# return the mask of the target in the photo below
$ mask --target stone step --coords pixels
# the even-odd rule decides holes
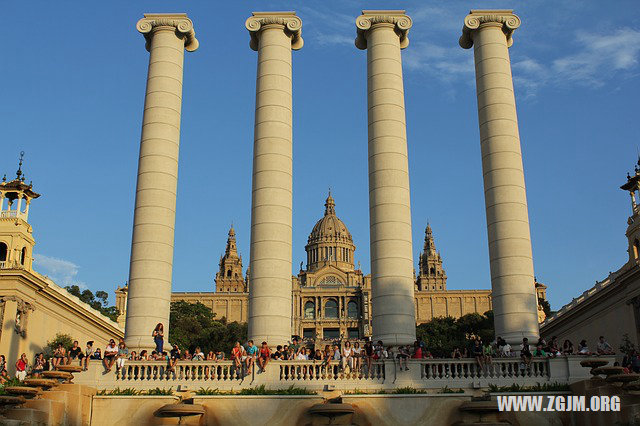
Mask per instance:
[[[46,426],[49,424],[49,420],[48,413],[40,410],[29,408],[13,408],[9,409],[3,413],[6,418],[12,420],[16,420],[22,422],[17,424],[26,424],[32,426]]]
[[[58,371],[44,371],[42,374],[43,377],[51,379],[62,380],[68,383],[70,383],[73,378],[73,374],[69,373],[70,372]]]
[[[12,386],[8,387],[5,387],[4,390],[11,395],[18,396],[23,396],[27,398],[34,397],[42,393],[42,390],[38,388],[25,386]]]
[[[5,407],[23,405],[26,401],[26,399],[22,396],[21,396],[0,395],[0,407]]]
[[[34,387],[47,388],[51,388],[56,386],[60,383],[56,380],[52,379],[34,378],[29,378],[31,379],[26,379],[22,382],[27,386]]]
[[[56,367],[56,370],[59,371],[67,372],[71,373],[76,372],[82,372],[84,368],[78,365],[61,365]]]

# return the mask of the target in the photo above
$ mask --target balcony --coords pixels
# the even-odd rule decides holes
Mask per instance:
[[[534,358],[528,368],[521,368],[520,358],[497,358],[484,369],[480,369],[474,359],[409,359],[409,371],[401,370],[394,360],[375,361],[370,372],[364,364],[360,371],[343,371],[336,360],[327,365],[320,361],[270,361],[265,372],[257,374],[257,367],[250,373],[236,369],[231,361],[179,361],[174,371],[168,371],[166,362],[156,361],[128,361],[120,372],[103,373],[101,362],[91,361],[88,371],[76,374],[74,383],[92,386],[98,389],[132,388],[140,390],[181,386],[190,389],[207,388],[225,390],[236,390],[263,385],[268,388],[283,389],[293,385],[313,390],[322,390],[328,385],[340,390],[390,390],[398,387],[409,386],[421,389],[440,389],[444,387],[466,389],[485,388],[492,384],[501,386],[514,384],[531,385],[538,383],[567,383],[590,378],[589,369],[579,366],[584,357],[571,356],[554,358]]]

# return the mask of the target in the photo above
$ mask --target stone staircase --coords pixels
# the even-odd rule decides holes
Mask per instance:
[[[58,370],[43,372],[43,378],[26,379],[21,386],[5,387],[8,395],[0,396],[0,425],[15,426],[89,425],[91,412],[91,398],[95,393],[95,389],[85,386],[72,383],[73,373],[81,371],[81,367],[73,366],[60,366]]]

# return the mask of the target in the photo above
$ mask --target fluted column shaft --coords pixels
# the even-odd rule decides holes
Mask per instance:
[[[356,46],[367,51],[368,147],[370,226],[370,248],[372,279],[372,329],[374,341],[381,340],[387,345],[405,345],[415,342],[415,319],[410,194],[409,181],[401,49],[408,45],[407,33],[412,21],[401,11],[363,11],[363,15],[357,19],[358,36]]]
[[[293,12],[275,14],[255,13],[247,21],[246,26],[252,37],[250,46],[258,52],[253,159],[251,229],[248,336],[256,342],[266,341],[271,345],[283,344],[290,340],[292,333],[292,109],[292,48],[297,49],[303,46],[300,34],[301,20]]]
[[[519,343],[526,336],[532,344],[538,339],[539,331],[527,202],[517,117],[508,47],[512,44],[511,34],[520,24],[520,19],[509,11],[473,11],[466,18],[460,45],[466,48],[474,46],[479,124],[492,287],[492,301],[496,335],[502,337],[512,344]]]
[[[157,323],[163,323],[166,342],[169,335],[169,321],[174,243],[174,233],[182,95],[184,49],[195,50],[197,46],[192,22],[184,15],[146,15],[138,24],[138,30],[145,35],[150,53],[139,158],[126,313],[125,340],[130,350],[154,349],[152,333]]]

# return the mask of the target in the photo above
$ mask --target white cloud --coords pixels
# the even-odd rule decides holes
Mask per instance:
[[[638,65],[638,56],[640,52],[640,31],[629,28],[622,28],[612,33],[603,35],[596,35],[589,33],[577,33],[576,41],[583,47],[576,53],[554,60],[552,64],[553,70],[562,78],[584,84],[600,86],[613,76],[613,72],[629,70]]]
[[[79,266],[70,261],[40,254],[34,254],[34,262],[37,269],[42,273],[48,276],[58,284],[62,286],[72,285],[76,285],[82,289],[86,289],[87,285],[83,282],[78,280],[77,277],[79,270]]]

